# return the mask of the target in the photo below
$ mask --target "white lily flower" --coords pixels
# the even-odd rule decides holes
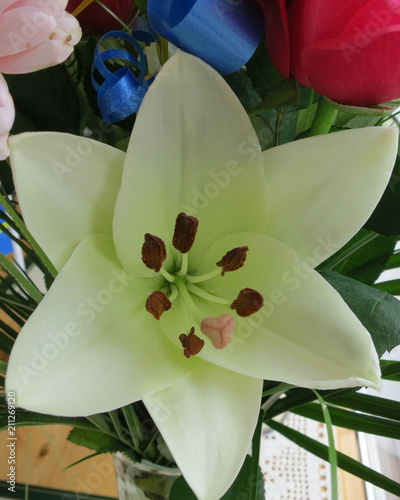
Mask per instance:
[[[218,500],[233,482],[245,458],[258,418],[263,378],[318,389],[380,385],[379,361],[369,334],[333,288],[312,268],[335,252],[356,233],[372,213],[388,181],[397,151],[397,131],[390,128],[366,128],[301,140],[263,152],[247,115],[228,85],[214,70],[195,57],[178,52],[166,63],[142,103],[126,156],[116,149],[85,138],[55,133],[30,133],[10,138],[11,160],[21,207],[28,226],[60,272],[51,288],[20,333],[11,354],[7,376],[7,389],[17,392],[19,406],[34,411],[58,415],[79,416],[108,411],[142,399],[161,432],[185,478],[200,500]]]

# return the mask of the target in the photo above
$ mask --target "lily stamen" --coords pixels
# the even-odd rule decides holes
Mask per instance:
[[[167,256],[165,244],[163,240],[149,233],[144,234],[145,240],[142,246],[142,260],[145,265],[150,269],[154,270],[155,272],[159,272]]]
[[[237,270],[241,268],[244,264],[246,260],[247,252],[250,249],[246,246],[241,246],[243,247],[238,247],[228,251],[220,261],[216,263],[217,266],[222,267],[221,275],[224,276],[225,272],[229,272]]]
[[[185,277],[188,282],[193,283],[198,283],[206,281],[214,277],[222,275],[219,269],[216,270],[211,272],[203,275],[189,275],[188,273]]]
[[[172,275],[162,267],[161,267],[159,271],[163,276],[165,279],[171,283],[174,283],[175,281],[175,276]]]
[[[182,212],[177,216],[176,220],[174,233],[172,242],[173,246],[183,254],[185,254],[191,249],[194,242],[198,227],[199,221],[194,216],[189,216]]]
[[[196,336],[194,332],[195,330],[193,326],[190,330],[189,336],[183,333],[178,337],[184,349],[184,355],[188,358],[199,353],[203,347],[205,342],[197,336]]]
[[[148,297],[146,301],[146,311],[153,315],[155,319],[159,320],[163,313],[171,308],[171,301],[163,291],[157,290]]]
[[[236,310],[237,314],[241,317],[247,317],[259,311],[263,307],[264,303],[264,298],[260,293],[255,290],[249,288],[245,288],[238,293],[237,299],[234,300],[229,308]]]
[[[188,254],[186,253],[182,253],[181,268],[179,272],[177,272],[177,275],[180,276],[186,276],[188,269]]]
[[[171,303],[178,297],[179,293],[178,289],[175,285],[171,284],[170,287],[170,293],[169,297],[168,297]]]
[[[213,295],[203,290],[194,284],[192,283],[187,282],[186,285],[187,290],[191,293],[206,300],[216,303],[226,305],[230,305],[231,303],[230,301]]]

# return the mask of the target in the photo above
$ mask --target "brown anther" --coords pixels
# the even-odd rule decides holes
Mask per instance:
[[[166,248],[164,242],[159,238],[146,232],[144,243],[142,247],[142,260],[147,267],[154,270],[154,271],[159,272],[166,257]]]
[[[165,293],[161,291],[155,291],[147,298],[146,303],[146,311],[152,314],[155,319],[159,320],[163,313],[171,308],[171,302]]]
[[[178,337],[184,349],[184,355],[188,358],[199,353],[202,349],[204,345],[204,341],[194,334],[195,330],[193,326],[190,330],[189,336],[183,333]]]
[[[247,317],[259,311],[263,306],[264,302],[264,298],[260,293],[255,290],[249,288],[245,288],[238,293],[237,299],[234,300],[230,307],[231,309],[235,309],[237,313],[240,317]]]
[[[223,268],[221,274],[223,277],[226,272],[231,271],[235,271],[241,268],[244,264],[246,260],[246,254],[249,249],[246,245],[242,247],[238,247],[228,251],[220,261],[216,263],[216,265]]]
[[[176,219],[175,228],[172,242],[174,247],[182,253],[187,253],[191,248],[194,242],[199,222],[195,217],[189,216],[184,213],[180,213]]]

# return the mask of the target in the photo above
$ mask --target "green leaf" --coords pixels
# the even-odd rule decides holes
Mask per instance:
[[[395,269],[400,267],[400,251],[398,250],[396,251],[395,251],[387,263],[386,268],[387,269]]]
[[[335,121],[335,128],[345,129],[352,128],[362,128],[377,125],[382,118],[382,116],[366,115],[353,115],[349,113],[339,112],[337,117]]]
[[[398,155],[396,162],[390,181],[380,201],[370,218],[364,226],[384,235],[400,235],[400,158]]]
[[[238,98],[245,109],[248,110],[253,109],[261,100],[260,96],[254,89],[251,81],[247,73],[244,69],[240,70],[229,75],[225,76],[225,80],[229,85]]]
[[[147,11],[147,0],[135,0],[135,2],[140,11],[145,12]]]
[[[385,360],[381,360],[380,365],[381,363],[382,377],[386,380],[388,380],[400,382],[400,362],[398,361]]]
[[[220,500],[265,500],[264,485],[263,479],[261,471],[258,472],[256,481],[258,486],[257,491],[257,497],[253,499],[250,495],[254,484],[252,471],[253,469],[251,456],[246,456],[244,463],[235,481],[229,490]],[[170,500],[197,500],[197,498],[192,491],[183,477],[179,477],[175,482],[170,493]]]
[[[373,415],[397,421],[400,421],[400,402],[366,394],[349,392],[332,395],[327,399],[336,405],[346,407],[356,411],[359,411]]]
[[[276,69],[266,49],[265,40],[262,40],[255,52],[246,65],[247,72],[253,83],[255,90],[264,97],[266,93],[281,83],[283,79]]]
[[[283,80],[278,86],[271,90],[263,100],[255,105],[250,111],[251,114],[258,113],[258,112],[277,107],[284,106],[298,102],[299,98],[299,94],[298,85],[295,80]]]
[[[197,500],[196,496],[191,489],[182,475],[175,481],[173,485],[169,496],[170,500],[183,500],[181,499],[190,500]]]
[[[0,335],[0,351],[2,351],[8,354],[10,354],[12,348],[14,344],[14,340],[4,334]]]
[[[94,415],[88,416],[87,418],[94,426],[98,428],[101,432],[108,433],[110,432],[110,428],[106,419],[102,414],[96,414]]]
[[[42,425],[48,425],[59,424],[71,426],[86,430],[91,430],[95,427],[85,418],[77,418],[63,417],[33,413],[20,409],[16,409],[16,426],[19,427]],[[0,431],[7,429],[8,423],[7,419],[8,417],[8,412],[7,408],[0,408]]]
[[[376,283],[374,284],[374,288],[390,293],[392,295],[400,295],[400,279],[397,279],[393,280]]]
[[[46,273],[48,271],[54,278],[57,274],[57,271],[45,253],[38,244],[26,227],[24,223],[19,215],[11,204],[8,199],[0,194],[0,202],[4,209],[2,213],[2,218],[8,218],[10,224],[29,244],[32,249],[32,255],[35,256],[37,265]],[[26,247],[24,250],[27,251]]]
[[[22,290],[26,292],[28,296],[32,298],[37,304],[42,300],[43,296],[30,279],[23,274],[17,267],[17,266],[12,264],[4,255],[0,254],[0,265],[7,273],[11,275],[21,288]]]
[[[340,452],[337,452],[338,463],[338,467],[360,478],[365,481],[396,495],[400,496],[400,484],[390,479]],[[267,423],[270,427],[306,450],[312,453],[323,460],[328,461],[328,446],[308,437],[301,433],[275,421],[272,420]]]
[[[120,439],[123,439],[123,428],[120,419],[119,415],[118,410],[114,410],[109,412],[109,415],[114,428],[117,434]]]
[[[68,436],[68,440],[73,443],[91,449],[98,453],[108,453],[123,452],[134,461],[139,461],[140,457],[130,448],[114,437],[107,435],[100,431],[74,428],[71,431]]]
[[[333,425],[344,428],[395,439],[400,439],[400,424],[399,422],[355,412],[331,406],[329,406],[329,412]],[[319,422],[324,422],[323,414],[320,405],[313,403],[309,403],[293,410],[293,413],[315,420]]]
[[[252,478],[250,485],[250,500],[256,500],[265,498],[265,487],[262,473],[259,466],[262,428],[264,412],[263,410],[260,410],[259,416],[256,428],[253,437],[252,441],[251,466],[251,470],[249,470],[248,478]]]
[[[332,269],[342,274],[367,284],[372,285],[380,275],[387,267],[387,263],[391,258],[397,241],[397,237],[386,237],[370,231],[366,229],[362,229],[343,247],[335,254],[320,265],[318,269]]]
[[[369,332],[370,333],[379,356],[380,356],[386,351],[390,351],[395,347],[400,344],[400,302],[387,293],[364,284],[342,275],[334,271],[327,270],[323,270],[319,272],[339,293],[350,308]]]

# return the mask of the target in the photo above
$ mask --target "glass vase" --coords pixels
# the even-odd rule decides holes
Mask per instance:
[[[178,468],[168,468],[149,463],[135,463],[121,453],[117,453],[113,455],[119,496],[119,500],[168,500],[171,489],[174,482],[181,474]]]

